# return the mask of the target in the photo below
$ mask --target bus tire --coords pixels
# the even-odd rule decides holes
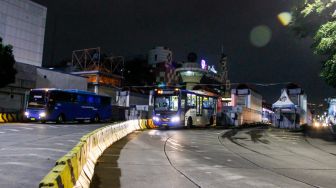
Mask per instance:
[[[100,121],[100,118],[98,114],[96,115],[95,116],[92,122],[97,123],[101,122]]]
[[[212,116],[209,121],[209,125],[207,126],[212,126],[214,122],[214,120]]]
[[[44,124],[46,123],[46,120],[41,120],[41,123]]]
[[[63,114],[60,114],[57,118],[56,123],[60,124],[58,123],[64,123],[65,119]]]
[[[187,128],[192,128],[193,126],[193,122],[191,117],[189,117],[187,121]]]

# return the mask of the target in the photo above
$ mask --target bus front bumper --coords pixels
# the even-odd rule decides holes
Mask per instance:
[[[24,117],[28,120],[35,121],[39,121],[46,120],[47,116],[46,112],[43,110],[27,110],[26,112],[25,110]]]
[[[154,120],[153,118],[154,125],[160,127],[182,127],[183,125],[181,121],[175,122],[170,121]]]

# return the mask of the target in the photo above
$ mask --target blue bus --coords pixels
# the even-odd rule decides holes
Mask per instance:
[[[159,127],[185,127],[190,128],[196,126],[207,126],[214,125],[216,120],[217,106],[217,95],[206,91],[190,90],[182,90],[175,88],[177,89],[155,89],[153,96],[154,101],[153,120],[154,124]]]
[[[66,121],[77,121],[81,122],[85,120],[89,120],[92,122],[106,121],[110,119],[112,114],[111,99],[110,97],[98,95],[94,93],[85,91],[78,90],[64,89],[32,89],[29,93],[24,114],[25,118],[28,120],[37,121],[41,121],[43,124],[47,121],[53,121],[59,123],[63,123]]]

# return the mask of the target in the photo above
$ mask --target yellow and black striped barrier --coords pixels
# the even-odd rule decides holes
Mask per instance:
[[[0,113],[0,123],[13,122],[17,122],[22,121],[22,115],[19,113]]]
[[[80,188],[78,187],[84,188],[89,187],[92,178],[94,173],[94,167],[99,157],[104,151],[106,149],[115,142],[119,140],[130,133],[136,130],[142,130],[151,128],[155,127],[152,121],[145,119],[139,120],[131,120],[124,122],[113,124],[96,130],[83,136],[80,140],[78,144],[69,152],[57,161],[55,166],[41,181],[38,188],[68,188],[73,187]]]

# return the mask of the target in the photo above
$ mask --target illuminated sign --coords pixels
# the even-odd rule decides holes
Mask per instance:
[[[201,62],[201,68],[205,70],[207,69],[207,65],[205,60],[202,59]]]
[[[217,74],[217,69],[216,71],[213,64],[212,66],[208,66],[208,71],[212,72],[216,74]]]
[[[216,74],[217,74],[217,70],[216,70],[214,65],[207,65],[206,61],[203,59],[201,61],[201,68],[204,70],[209,70],[207,71],[212,72]]]
[[[160,94],[169,94],[167,95],[172,94],[178,93],[179,89],[174,89],[176,90],[158,90],[157,93]]]

